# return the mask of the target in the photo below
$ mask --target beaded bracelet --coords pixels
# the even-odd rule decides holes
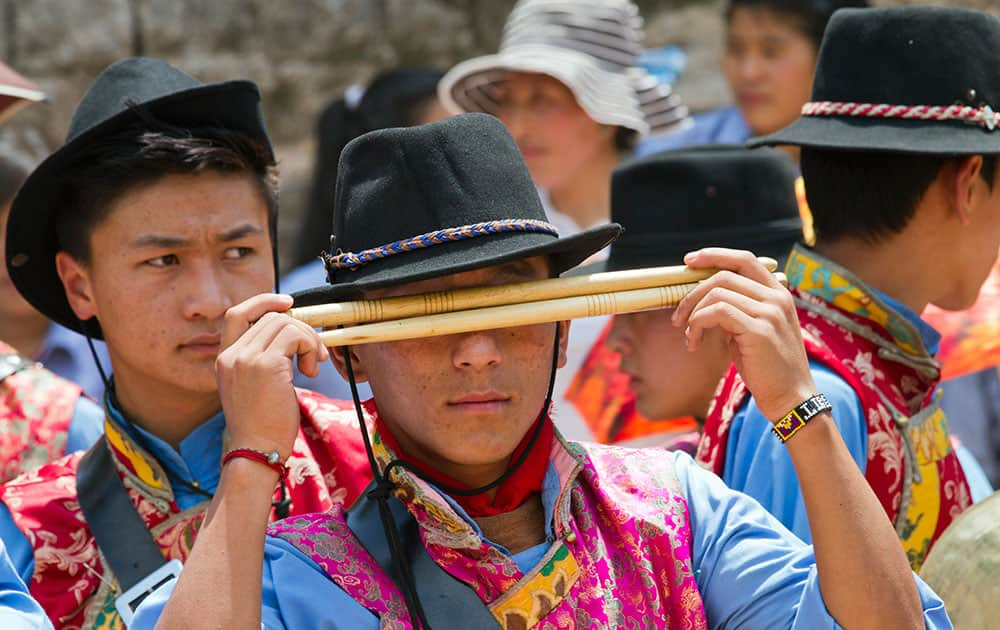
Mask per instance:
[[[803,428],[813,418],[823,412],[832,410],[832,406],[823,394],[816,394],[797,406],[773,425],[772,431],[782,443],[787,442],[792,436]]]
[[[233,459],[240,458],[248,459],[266,465],[279,473],[280,479],[285,480],[288,474],[288,468],[281,460],[280,454],[276,451],[266,452],[255,449],[247,448],[237,448],[229,451],[223,456],[222,463],[224,465]]]

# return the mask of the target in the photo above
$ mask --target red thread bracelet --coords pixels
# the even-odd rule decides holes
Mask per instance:
[[[268,453],[256,449],[246,448],[238,448],[229,451],[223,456],[222,465],[224,465],[233,459],[242,458],[258,462],[267,466],[278,472],[281,479],[286,479],[288,474],[288,469],[286,465],[282,463],[280,454],[276,451],[272,451]]]

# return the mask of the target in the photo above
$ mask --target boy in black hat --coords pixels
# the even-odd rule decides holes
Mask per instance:
[[[28,178],[13,203],[7,225],[6,262],[15,287],[39,310],[62,325],[106,341],[114,374],[105,397],[105,436],[85,454],[70,455],[0,487],[0,532],[20,573],[55,625],[62,627],[120,627],[150,585],[175,572],[189,550],[215,487],[227,438],[214,369],[226,311],[235,304],[274,286],[276,199],[273,152],[263,123],[257,86],[244,80],[205,85],[160,60],[132,57],[112,65],[99,76],[76,109],[65,145],[45,160]],[[301,393],[297,412],[303,431],[297,435],[288,478],[275,491],[275,513],[308,512],[352,499],[368,479],[357,433],[335,421],[338,407],[316,395]],[[300,360],[304,371],[315,372],[315,356]]]
[[[938,405],[939,364],[933,359],[939,335],[918,316],[928,303],[955,310],[970,306],[992,266],[1000,244],[1000,183],[998,177],[1000,85],[995,71],[1000,63],[1000,21],[984,13],[952,8],[906,7],[837,12],[829,25],[820,54],[811,100],[798,121],[776,134],[753,141],[756,145],[796,144],[802,148],[801,166],[816,230],[816,248],[796,247],[786,267],[814,372],[835,376],[836,389],[826,392],[834,404],[854,410],[837,419],[845,441],[892,522],[915,570],[952,519],[972,503],[972,495],[949,438],[948,423]],[[750,493],[799,535],[808,539],[811,523],[789,459],[770,433],[770,424],[734,369],[730,371],[707,420],[698,458],[737,489]]]
[[[747,249],[783,262],[795,243],[802,239],[802,225],[794,188],[796,174],[790,161],[778,151],[751,151],[741,146],[716,145],[657,153],[618,167],[612,179],[612,217],[628,229],[612,246],[608,260],[593,266],[587,271],[628,269],[681,264],[686,252],[709,246]],[[671,311],[654,310],[615,316],[608,338],[608,346],[621,355],[621,370],[630,376],[639,412],[650,418],[694,417],[702,424],[719,383],[732,359],[726,337],[722,330],[709,331],[697,353],[687,353],[684,331],[672,325]],[[692,441],[688,439],[676,443],[693,455]]]
[[[549,413],[555,369],[564,362],[568,321],[336,349],[330,353],[347,380],[368,380],[376,398],[356,405],[364,440],[373,426],[369,455],[376,481],[353,508],[282,520],[265,536],[268,493],[277,475],[269,466],[239,458],[225,466],[213,509],[175,590],[158,589],[140,607],[134,628],[152,627],[166,604],[159,628],[260,627],[263,578],[263,627],[393,628],[668,627],[833,628],[835,619],[847,627],[911,628],[921,623],[921,606],[907,562],[877,504],[824,410],[790,444],[815,520],[816,555],[746,496],[731,491],[685,455],[564,441],[553,428]],[[561,239],[548,223],[513,140],[494,117],[467,114],[422,127],[376,131],[354,140],[343,152],[337,182],[336,252],[326,260],[331,284],[298,297],[303,305],[353,296],[383,297],[542,279],[562,272],[605,246],[619,229],[614,223]],[[287,379],[296,354],[323,354],[317,334],[280,312],[288,304],[279,296],[262,294],[229,311],[218,373],[234,442],[287,454],[294,431],[294,396]],[[775,418],[814,391],[789,293],[748,253],[714,248],[687,256],[692,267],[723,267],[746,285],[713,306],[698,305],[703,293],[680,305],[691,328],[721,327],[730,335],[738,364]],[[949,627],[942,609],[932,593],[924,591],[928,627]],[[829,470],[844,482],[829,489]],[[718,306],[757,311],[732,313]],[[838,518],[845,509],[857,518]]]

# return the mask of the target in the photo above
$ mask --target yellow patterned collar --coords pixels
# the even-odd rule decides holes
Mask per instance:
[[[839,309],[873,322],[884,328],[891,336],[894,343],[907,354],[917,357],[931,357],[917,329],[909,320],[886,303],[873,288],[867,286],[848,270],[821,256],[814,251],[797,244],[788,258],[785,271],[790,285],[803,292],[819,298]]]

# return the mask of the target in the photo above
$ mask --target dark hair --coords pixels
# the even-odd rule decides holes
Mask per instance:
[[[0,154],[0,208],[11,203],[16,194],[33,169],[28,160],[17,155],[5,152]]]
[[[727,0],[724,14],[727,25],[731,20],[734,10],[740,8],[768,11],[790,20],[794,27],[811,41],[818,51],[827,24],[835,11],[842,8],[865,8],[869,6],[868,0]]]
[[[85,264],[90,261],[90,234],[106,218],[116,200],[134,187],[154,182],[169,174],[194,174],[212,171],[227,173],[245,173],[254,177],[268,209],[268,221],[272,244],[276,246],[277,214],[277,171],[268,146],[241,132],[218,127],[180,128],[144,117],[143,121],[93,142],[79,152],[64,170],[60,193],[61,207],[56,217],[56,229],[60,247]]]
[[[950,156],[827,150],[803,147],[801,153],[801,168],[817,241],[831,242],[847,237],[856,237],[872,244],[904,229],[912,217],[919,202],[941,170],[949,161],[962,158]],[[998,155],[983,156],[983,165],[980,175],[992,189],[998,162]]]
[[[343,97],[327,105],[320,116],[317,128],[318,146],[308,202],[299,233],[293,265],[297,267],[310,261],[328,248],[334,210],[334,192],[340,153],[348,142],[365,133],[384,128],[413,126],[422,118],[436,93],[437,85],[443,75],[440,71],[423,68],[397,68],[378,75],[366,88],[359,102],[351,106]]]

